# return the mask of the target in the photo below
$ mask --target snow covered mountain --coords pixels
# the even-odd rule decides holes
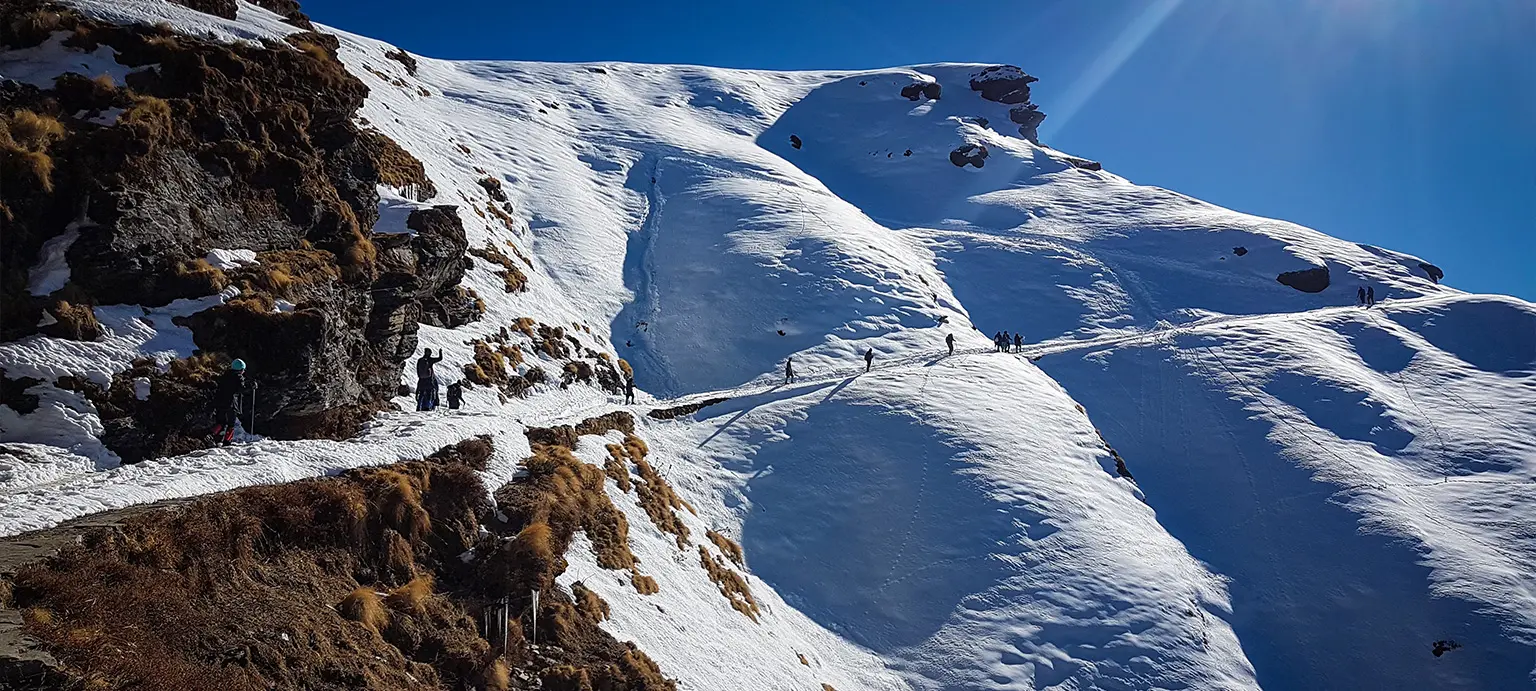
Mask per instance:
[[[349,440],[246,438],[248,443],[128,463],[106,443],[98,407],[60,377],[110,383],[148,357],[162,367],[199,349],[185,318],[238,298],[237,289],[155,305],[97,303],[100,337],[81,341],[39,333],[0,343],[0,369],[36,406],[0,405],[0,531],[11,536],[106,510],[416,458],[477,435],[490,435],[497,450],[483,476],[491,489],[511,481],[534,450],[524,431],[629,409],[653,465],[691,510],[666,509],[694,538],[663,529],[644,500],[610,477],[605,491],[628,520],[630,549],[660,590],[644,595],[581,534],[566,553],[560,585],[580,583],[612,607],[603,630],[638,645],[682,689],[1527,689],[1536,675],[1536,304],[1447,288],[1427,261],[1132,183],[1095,164],[1031,141],[1038,118],[1018,69],[953,63],[859,72],[775,72],[658,65],[440,61],[323,26],[340,40],[335,55],[369,90],[357,117],[419,159],[436,196],[415,185],[381,185],[373,238],[422,234],[411,212],[451,204],[474,259],[462,278],[483,309],[469,324],[421,324],[417,339],[456,366],[483,362],[488,342],[520,346],[511,374],[570,367],[550,342],[630,365],[642,394],[633,406],[596,386],[474,387],[462,412],[415,413],[404,395]],[[102,23],[155,25],[214,41],[276,40],[300,31],[269,10],[241,1],[233,20],[159,0],[71,0],[63,4]],[[74,49],[63,38],[0,53],[0,76],[46,88],[64,71],[126,73],[109,47]],[[69,239],[32,259],[31,294],[51,295],[70,281]],[[580,437],[574,456],[602,469],[622,434]],[[221,268],[256,262],[255,246],[198,247]],[[1020,353],[996,353],[989,332],[1022,333]],[[716,576],[740,572],[750,607]],[[1371,287],[1380,305],[1355,307],[1359,287]]]

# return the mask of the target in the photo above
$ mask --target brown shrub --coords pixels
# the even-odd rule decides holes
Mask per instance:
[[[805,666],[810,666],[809,662],[805,655],[797,652],[796,654],[801,664]]]
[[[348,594],[337,607],[338,611],[345,618],[359,623],[375,633],[382,633],[389,623],[389,615],[382,605],[378,596],[370,587],[359,587]]]
[[[560,665],[544,670],[540,676],[541,687],[549,691],[595,691],[588,670],[568,665]]]
[[[610,607],[600,596],[580,582],[572,583],[572,594],[579,611],[595,622],[605,621],[610,616]]]
[[[359,142],[372,160],[382,183],[398,189],[416,191],[414,196],[419,202],[435,197],[438,191],[426,173],[422,163],[392,139],[371,128],[360,130]]]
[[[706,534],[709,539],[733,562],[739,567],[744,567],[744,554],[740,545],[719,533],[713,530],[708,530]]]
[[[632,367],[625,359],[621,358],[617,360],[617,365],[622,374],[627,378],[633,378],[634,374]]]
[[[414,57],[402,50],[398,49],[391,51],[386,51],[384,55],[386,58],[394,60],[401,63],[406,69],[408,74],[412,76],[416,75],[418,67],[417,62]]]
[[[508,691],[511,687],[511,676],[505,661],[498,659],[484,668],[480,680],[480,685],[483,691]]]
[[[498,491],[498,502],[505,512],[526,524],[545,524],[549,530],[549,552],[556,556],[563,554],[577,530],[585,531],[591,541],[599,565],[608,569],[631,568],[637,561],[629,547],[627,520],[609,499],[604,488],[604,471],[575,459],[567,447],[535,443],[533,455],[523,462],[528,474],[525,478],[509,484]],[[548,582],[539,589],[550,589]]]
[[[118,125],[132,131],[145,147],[152,150],[157,144],[171,136],[175,127],[172,107],[168,101],[154,96],[134,95],[130,106],[119,116]]]
[[[825,683],[821,683],[822,691],[836,691],[836,689],[830,685]]]
[[[754,621],[758,621],[759,608],[751,594],[748,584],[742,576],[718,559],[709,554],[704,547],[700,545],[699,550],[701,565],[710,577],[717,585],[721,593],[730,603],[732,607]]]

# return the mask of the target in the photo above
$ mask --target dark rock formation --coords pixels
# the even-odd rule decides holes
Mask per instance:
[[[953,165],[963,168],[967,165],[972,165],[977,168],[982,168],[985,164],[985,160],[989,155],[989,151],[984,145],[976,144],[965,144],[952,151],[949,157]]]
[[[1038,127],[1047,116],[1038,110],[1038,106],[1030,104],[1011,109],[1009,115],[1011,121],[1019,125],[1020,135],[1027,140],[1038,145]]]
[[[933,100],[939,100],[942,92],[942,86],[936,82],[926,81],[916,81],[903,87],[900,94],[909,100],[916,101],[924,99]]]
[[[791,134],[789,138],[792,147],[797,150],[801,149],[803,145],[803,141],[796,135]]]
[[[983,69],[972,76],[969,83],[972,90],[980,92],[984,99],[1006,104],[1024,104],[1030,101],[1030,84],[1039,80],[1017,67],[1010,65],[995,65]]]
[[[1102,166],[1099,162],[1071,156],[1061,156],[1063,161],[1075,168],[1092,171],[1098,171],[1102,170]]]
[[[237,4],[235,0],[170,0],[175,3],[204,13],[218,16],[228,19],[237,19]]]
[[[1437,284],[1443,279],[1444,275],[1443,270],[1432,264],[1422,262],[1418,265],[1433,282]]]
[[[40,380],[24,377],[13,379],[6,377],[4,368],[0,368],[0,405],[4,405],[23,415],[29,414],[38,408],[40,401],[38,395],[25,393],[27,389],[40,383]]]
[[[380,183],[409,188],[418,199],[436,194],[420,163],[387,137],[353,124],[368,90],[336,60],[336,37],[300,32],[285,45],[244,43],[229,45],[174,33],[168,28],[111,26],[43,6],[38,0],[0,0],[0,15],[18,19],[0,24],[0,47],[35,45],[48,35],[31,29],[41,12],[85,50],[110,45],[123,65],[159,67],[130,74],[127,89],[106,87],[86,79],[63,79],[50,91],[10,82],[0,83],[0,127],[20,118],[56,123],[22,147],[0,152],[5,161],[46,159],[45,167],[0,165],[0,307],[4,340],[32,334],[42,320],[51,336],[89,340],[98,335],[90,307],[102,304],[162,305],[176,298],[202,296],[230,283],[241,290],[240,299],[182,320],[209,357],[246,359],[260,393],[254,410],[257,429],[281,437],[346,436],[394,394],[401,370],[416,348],[417,322],[456,326],[477,316],[472,298],[457,286],[467,266],[463,229],[449,206],[420,211],[409,220],[415,235],[374,235]],[[197,407],[212,379],[188,375],[177,385],[152,379],[156,392],[147,403],[118,395],[119,384],[92,394],[102,413],[106,443],[126,459],[189,451],[204,443],[206,411]],[[41,299],[27,293],[27,271],[44,243],[78,220],[78,238],[69,246],[70,284]],[[195,264],[213,248],[255,250],[260,262],[225,275]],[[125,110],[114,127],[101,127],[72,116],[111,107]],[[288,0],[258,2],[296,22],[303,14]]]
[[[1308,269],[1281,273],[1276,279],[1281,283],[1300,291],[1308,293],[1319,293],[1330,286],[1330,273],[1327,267],[1315,267]]]
[[[397,50],[386,52],[385,57],[401,63],[405,68],[410,76],[414,76],[417,74],[418,64],[414,57],[402,50]],[[606,74],[606,71],[601,68],[588,68],[597,73]]]
[[[308,30],[314,31],[314,27],[307,15],[302,11],[297,0],[250,0],[254,4],[264,8],[284,17],[284,22]]]
[[[977,116],[963,116],[959,118],[962,123],[973,124],[984,128],[989,126],[990,122],[988,118]]]
[[[1244,247],[1238,246],[1233,248],[1233,253],[1237,256],[1242,256],[1246,255],[1249,251]]]
[[[724,402],[731,399],[725,397],[713,397],[694,403],[666,408],[654,409],[647,413],[648,417],[659,420],[669,420],[693,414],[704,408]]]

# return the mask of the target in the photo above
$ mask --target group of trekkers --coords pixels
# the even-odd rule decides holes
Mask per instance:
[[[1005,330],[1000,332],[995,333],[993,340],[997,352],[1012,352],[1016,353],[1021,352],[1023,341],[1021,333],[1015,333],[1010,336],[1009,332]]]
[[[785,368],[784,372],[785,376],[784,383],[787,384],[796,381],[796,375],[793,364],[793,358],[791,357],[786,359]],[[863,355],[866,367],[865,372],[871,372],[872,366],[875,355],[873,348],[867,348]],[[953,352],[952,336],[949,336],[951,353]]]
[[[439,405],[439,389],[440,383],[435,372],[435,365],[443,360],[443,352],[440,347],[435,358],[430,348],[426,348],[423,356],[416,361],[416,367],[418,379],[416,390],[417,412],[429,412],[437,409]],[[463,383],[461,379],[447,385],[446,390],[449,409],[456,410],[461,407],[463,399]]]
[[[1360,286],[1357,290],[1357,297],[1358,305],[1368,309],[1375,306],[1376,302],[1374,287]]]

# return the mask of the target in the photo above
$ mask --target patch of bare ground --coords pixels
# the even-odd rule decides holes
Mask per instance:
[[[701,545],[698,550],[702,566],[712,581],[716,583],[721,593],[730,603],[732,607],[755,622],[758,621],[759,608],[745,579],[718,558],[713,556]]]
[[[4,608],[19,613],[23,628],[55,659],[48,680],[15,688],[144,689],[530,689],[542,678],[584,678],[593,689],[670,691],[676,688],[642,652],[605,634],[597,625],[607,610],[594,594],[579,589],[575,600],[550,585],[564,566],[553,540],[594,509],[581,503],[581,487],[569,485],[564,458],[555,460],[546,480],[516,491],[519,506],[543,507],[543,521],[517,525],[517,537],[485,535],[480,525],[497,523],[479,474],[493,451],[487,437],[462,441],[422,460],[351,471],[337,477],[236,490],[163,507],[124,511],[115,523],[97,517],[54,552],[3,565],[14,574],[2,588]],[[493,645],[479,628],[483,608],[504,598],[513,603],[511,635]],[[540,616],[540,648],[530,648],[515,621]],[[526,612],[532,587],[546,591],[539,613]],[[10,540],[36,544],[47,536],[35,533]]]

